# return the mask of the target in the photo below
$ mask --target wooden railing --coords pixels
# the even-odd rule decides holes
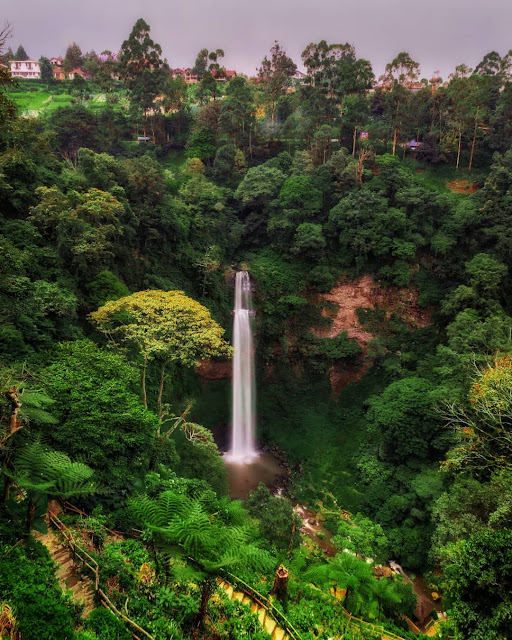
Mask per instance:
[[[90,569],[94,577],[94,588],[97,592],[99,588],[99,566],[95,559],[91,557],[88,553],[77,544],[69,528],[50,510],[48,510],[49,522],[59,529],[72,553],[74,562],[77,557],[85,567]]]
[[[286,617],[271,601],[235,575],[228,572],[223,572],[229,582],[233,582],[256,603],[265,608],[272,617],[286,632],[294,640],[301,640],[300,634]],[[401,637],[378,625],[365,621],[350,614],[341,604],[337,598],[336,600],[347,619],[347,625],[355,626],[373,634],[375,639],[398,640],[405,640]],[[103,605],[110,609],[117,615],[130,624],[147,637],[154,640],[148,633],[139,627],[135,623],[119,612],[102,591],[96,587]],[[64,509],[81,515],[86,518],[90,517],[85,512],[65,500],[60,500]],[[133,528],[129,534],[104,528],[113,535],[139,537],[142,532]],[[54,514],[53,517],[66,529],[72,539],[72,534]],[[74,543],[76,548],[80,549],[84,554],[98,566],[94,560]],[[99,580],[99,572],[96,576],[97,585]],[[328,595],[321,591],[317,590],[324,595]],[[330,597],[336,597],[329,593]],[[133,637],[138,638],[133,633]]]
[[[347,626],[349,625],[358,627],[359,629],[364,628],[365,632],[369,632],[373,634],[373,637],[377,639],[396,640],[405,640],[404,638],[386,630],[382,625],[378,625],[371,623],[352,615],[349,611],[345,609],[339,599],[331,592],[327,593],[312,584],[308,585],[319,593],[324,599],[328,599],[332,602],[333,597],[340,608],[347,620]]]
[[[252,587],[246,583],[237,576],[229,572],[224,572],[230,583],[234,583],[249,597],[257,604],[263,607],[272,617],[277,624],[280,625],[293,640],[302,640],[300,634],[282,612],[277,608],[273,604],[270,600],[258,592]]]
[[[132,636],[135,640],[141,640],[140,636],[136,635],[132,629],[141,634],[150,640],[155,640],[152,636],[133,621],[119,611],[99,587],[99,581],[100,575],[98,562],[78,545],[72,533],[66,525],[50,510],[48,510],[49,522],[60,531],[72,553],[74,563],[78,557],[83,566],[87,567],[92,573],[94,577],[94,589],[98,594],[100,602],[103,606],[111,610],[114,614],[122,619],[131,627],[130,632]],[[87,517],[86,514],[75,507],[76,508],[70,509]]]
[[[138,539],[143,532],[139,530],[132,527],[129,532],[122,532],[117,530],[113,530],[101,525],[102,528],[111,535],[116,536],[125,537],[130,536]],[[84,518],[89,518],[90,516],[84,511],[66,500],[60,499],[59,502],[62,506],[63,510],[78,514]]]

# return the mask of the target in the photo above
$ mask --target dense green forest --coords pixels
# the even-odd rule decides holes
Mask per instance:
[[[311,43],[302,54],[306,78],[294,81],[296,66],[277,42],[262,62],[257,79],[223,77],[222,50],[198,52],[195,85],[173,76],[144,20],[138,20],[116,58],[86,54],[73,42],[65,64],[86,69],[90,79],[57,82],[46,71],[40,81],[14,81],[0,65],[0,357],[1,405],[0,635],[31,640],[155,638],[270,639],[252,607],[229,597],[229,585],[270,606],[278,625],[272,637],[303,639],[413,638],[408,618],[424,629],[411,583],[379,566],[393,559],[443,597],[429,629],[442,639],[485,640],[512,638],[512,344],[511,291],[508,278],[512,252],[512,56],[490,52],[474,70],[461,64],[448,79],[421,80],[419,65],[404,51],[388,64],[377,85],[371,66],[348,44]],[[230,419],[229,378],[206,380],[198,371],[199,360],[220,371],[230,357],[233,273],[243,267],[253,281],[256,318],[259,443],[275,451],[287,470],[282,493],[261,485],[244,501],[230,499],[226,467],[213,435],[226,432]],[[51,539],[68,530],[89,559],[83,573],[94,587],[92,612],[59,586],[57,568],[48,551],[48,506],[64,526]],[[307,506],[323,526],[314,536],[305,535],[295,504]],[[5,37],[0,52],[5,62],[13,57]],[[81,511],[55,513],[66,500]],[[274,577],[281,564],[289,571],[287,582]],[[353,298],[349,325],[339,317]],[[26,118],[28,102],[38,113]]]

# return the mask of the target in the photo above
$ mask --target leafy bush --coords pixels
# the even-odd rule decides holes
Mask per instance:
[[[89,615],[86,622],[87,629],[91,630],[102,640],[130,640],[132,636],[128,631],[125,623],[108,609],[102,607],[93,610]]]

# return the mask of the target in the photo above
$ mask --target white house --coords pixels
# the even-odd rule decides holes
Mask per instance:
[[[40,71],[40,66],[38,61],[32,60],[17,61],[11,60],[13,61],[9,61],[11,74],[12,77],[30,79],[39,79],[41,74]]]

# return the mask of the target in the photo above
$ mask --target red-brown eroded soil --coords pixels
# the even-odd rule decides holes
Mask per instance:
[[[478,182],[470,182],[466,180],[457,180],[446,183],[446,187],[452,191],[458,193],[469,193],[467,194],[475,193],[479,188]]]
[[[214,380],[231,379],[232,371],[232,361],[214,361],[207,359],[201,361],[196,370],[203,380]]]
[[[335,337],[347,330],[348,337],[357,341],[362,347],[365,353],[368,342],[374,337],[361,326],[357,314],[357,308],[379,308],[386,309],[389,315],[393,310],[412,328],[426,326],[431,323],[432,310],[420,308],[417,303],[417,291],[412,287],[381,287],[369,274],[347,282],[342,280],[329,292],[320,295],[321,298],[335,305],[335,311],[324,310],[323,315],[331,317],[333,321],[329,329],[312,331],[319,337]],[[360,378],[367,368],[362,358],[360,367],[349,367],[342,365],[333,365],[330,370],[331,385],[335,393],[339,393],[344,387]]]

